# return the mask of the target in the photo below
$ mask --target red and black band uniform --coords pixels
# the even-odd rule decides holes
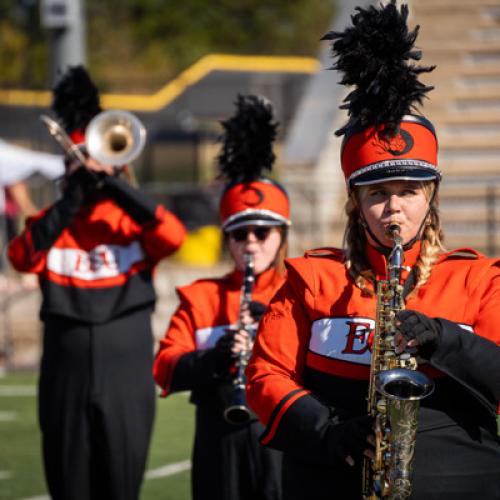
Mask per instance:
[[[137,499],[145,467],[155,409],[155,391],[152,376],[153,340],[150,320],[156,298],[152,280],[153,270],[160,260],[175,251],[185,238],[185,228],[174,215],[117,177],[103,177],[97,188],[95,176],[81,168],[66,179],[67,185],[60,200],[27,221],[27,228],[9,245],[9,259],[18,271],[38,274],[42,295],[41,316],[44,326],[43,351],[39,384],[39,420],[42,433],[44,465],[50,494],[53,499]]]
[[[247,370],[247,396],[249,403],[266,425],[262,443],[283,451],[283,496],[288,500],[312,498],[345,500],[361,498],[361,460],[353,467],[349,466],[329,438],[334,428],[341,431],[346,422],[366,414],[370,362],[369,337],[375,325],[376,297],[365,294],[355,285],[344,264],[342,250],[325,249],[309,252],[305,257],[287,260],[287,281],[274,298],[262,320],[251,360]],[[418,368],[434,378],[435,392],[421,402],[414,467],[413,500],[462,500],[476,498],[492,500],[500,498],[500,446],[496,420],[500,395],[500,330],[498,326],[500,311],[500,260],[487,258],[470,249],[441,254],[427,282],[407,298],[406,307],[438,319],[442,329],[440,344],[426,363]],[[370,245],[367,251],[368,259],[378,279],[385,279],[386,258]],[[421,247],[418,241],[405,255],[405,266],[414,266]],[[409,273],[406,269],[402,275],[405,281]]]
[[[281,500],[281,453],[259,445],[259,437],[264,429],[254,416],[248,424],[234,425],[225,421],[223,414],[228,402],[232,387],[231,376],[228,365],[220,366],[215,345],[219,339],[238,324],[243,274],[238,271],[234,271],[222,278],[198,280],[190,285],[177,288],[180,304],[173,316],[165,336],[161,341],[154,365],[154,375],[165,396],[178,391],[191,390],[191,402],[196,405],[196,427],[193,451],[192,490],[194,500],[211,500],[216,498],[222,500]],[[267,305],[284,280],[273,267],[256,277],[252,295],[252,300]]]

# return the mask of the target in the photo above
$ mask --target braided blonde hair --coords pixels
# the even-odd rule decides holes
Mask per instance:
[[[345,205],[345,211],[348,218],[344,235],[345,265],[355,283],[365,294],[374,295],[372,289],[368,287],[368,282],[376,280],[367,257],[366,248],[368,243],[360,214],[360,205],[367,192],[367,187],[359,187],[352,192]],[[416,293],[419,288],[426,283],[430,276],[433,266],[444,249],[442,242],[443,236],[438,208],[437,186],[433,181],[419,183],[419,187],[423,189],[427,200],[431,203],[425,224],[421,240],[421,247],[420,254],[415,265],[416,269],[416,284],[409,297]]]

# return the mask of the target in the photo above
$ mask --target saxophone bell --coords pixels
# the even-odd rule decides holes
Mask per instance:
[[[434,389],[434,382],[422,372],[400,368],[395,368],[390,370],[385,370],[378,373],[375,378],[375,387],[379,393],[390,399],[397,400],[413,401],[422,399],[430,395]]]

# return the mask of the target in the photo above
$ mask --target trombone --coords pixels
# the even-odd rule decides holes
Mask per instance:
[[[108,110],[98,114],[88,124],[85,131],[85,144],[88,154],[100,163],[115,166],[123,166],[137,158],[144,148],[146,137],[146,129],[140,120],[130,112],[122,110]],[[58,122],[46,115],[42,115],[40,119],[47,127],[49,132],[59,144],[67,155],[84,165],[86,159],[84,154],[71,139]]]

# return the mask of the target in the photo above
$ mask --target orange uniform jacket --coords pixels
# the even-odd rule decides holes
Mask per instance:
[[[275,296],[261,322],[252,358],[247,369],[247,398],[250,405],[267,427],[262,442],[312,461],[326,464],[330,462],[323,441],[325,430],[334,417],[339,422],[366,413],[370,357],[367,340],[374,327],[377,298],[362,293],[347,273],[341,250],[325,249],[311,252],[304,257],[287,260],[288,277],[286,283]],[[417,295],[407,300],[406,308],[419,311],[431,317],[443,318],[442,342],[427,366],[420,368],[435,377],[436,387],[435,392],[421,403],[419,434],[426,437],[417,438],[417,461],[434,463],[438,455],[432,441],[441,429],[449,429],[449,442],[439,443],[452,456],[443,461],[443,475],[457,450],[459,463],[453,475],[483,455],[491,459],[490,470],[500,471],[500,448],[497,441],[495,416],[500,396],[500,261],[488,258],[467,249],[466,254],[451,252],[441,256],[426,284],[419,289]],[[470,446],[456,422],[470,424],[482,439],[483,446],[473,444],[468,462],[460,454],[461,446]],[[386,257],[369,247],[368,258],[379,279],[385,279]],[[405,265],[413,266],[419,253],[418,244],[405,253]],[[403,280],[409,275],[405,270]]]
[[[155,297],[151,275],[152,270],[161,259],[175,251],[182,244],[186,233],[184,227],[175,216],[119,179],[107,178],[104,186],[93,205],[81,207],[66,227],[57,227],[54,231],[59,234],[53,238],[47,236],[54,225],[54,205],[28,219],[25,231],[10,243],[8,253],[11,263],[18,271],[38,274],[43,296],[41,315],[57,315],[89,323],[103,323],[130,310],[153,304]],[[32,229],[36,223],[45,225],[38,230],[38,248],[33,236]]]
[[[193,390],[192,399],[194,403],[206,402],[214,405],[213,394],[207,388],[219,382],[214,378],[213,349],[217,340],[226,333],[228,328],[237,324],[239,318],[242,278],[242,272],[234,271],[222,278],[198,280],[190,285],[177,288],[180,304],[173,316],[165,337],[160,343],[160,347],[154,365],[154,376],[158,385],[162,387],[164,396],[179,390]],[[252,294],[252,300],[267,304],[285,280],[272,269],[257,276]]]

